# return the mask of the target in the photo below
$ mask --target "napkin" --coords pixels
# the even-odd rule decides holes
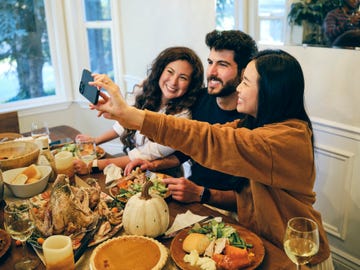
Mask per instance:
[[[202,216],[194,214],[189,210],[188,209],[185,213],[179,214],[176,216],[174,221],[172,225],[165,233],[165,235],[168,235],[174,232],[182,229],[201,221],[208,217],[206,216]]]
[[[15,138],[14,141],[27,141],[34,142],[35,141],[33,137],[29,136],[30,137],[23,137]]]
[[[121,178],[123,176],[123,172],[122,168],[119,167],[114,164],[110,164],[106,166],[103,171],[104,173],[105,176],[106,174],[105,184],[107,184],[114,180]]]

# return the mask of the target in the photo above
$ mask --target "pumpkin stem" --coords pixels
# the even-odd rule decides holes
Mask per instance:
[[[152,185],[153,187],[153,182],[149,180],[144,184],[144,185],[142,189],[142,190],[141,194],[140,199],[148,200],[152,198],[150,194],[149,195],[149,190]]]

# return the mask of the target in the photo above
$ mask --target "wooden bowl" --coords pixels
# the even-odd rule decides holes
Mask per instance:
[[[7,139],[4,141],[11,141],[15,139],[23,137],[22,136],[22,135],[18,133],[13,133],[7,132],[9,133],[0,133],[0,141],[5,138]]]
[[[40,150],[36,144],[32,142],[24,141],[11,141],[9,142],[0,143],[0,165],[3,171],[16,168],[25,167],[30,165],[36,163],[39,155]]]

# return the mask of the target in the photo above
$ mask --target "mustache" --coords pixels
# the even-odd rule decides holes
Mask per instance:
[[[210,82],[208,81],[215,80],[221,82],[223,85],[223,81],[219,78],[215,76],[212,75],[212,76],[207,77],[207,81]]]

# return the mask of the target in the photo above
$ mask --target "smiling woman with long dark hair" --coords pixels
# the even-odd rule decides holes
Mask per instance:
[[[191,49],[187,47],[169,47],[161,52],[154,60],[148,72],[148,77],[144,80],[140,86],[141,90],[136,97],[134,107],[142,110],[146,109],[152,111],[163,114],[169,114],[181,118],[191,118],[191,107],[195,102],[197,95],[203,84],[203,79],[204,73],[201,61],[197,54]],[[111,140],[119,136],[124,147],[124,155],[114,158],[102,159],[91,162],[88,166],[80,160],[74,160],[74,167],[77,173],[81,174],[85,174],[94,168],[102,170],[108,165],[112,163],[124,169],[127,164],[132,160],[136,159],[153,160],[166,157],[174,152],[172,148],[153,142],[136,130],[124,127],[115,122],[113,129],[102,134],[99,139],[95,140],[96,144]],[[181,170],[179,166],[162,172],[175,176],[181,176]],[[107,75],[101,75],[104,81],[112,81]],[[88,136],[81,133],[81,137]]]

